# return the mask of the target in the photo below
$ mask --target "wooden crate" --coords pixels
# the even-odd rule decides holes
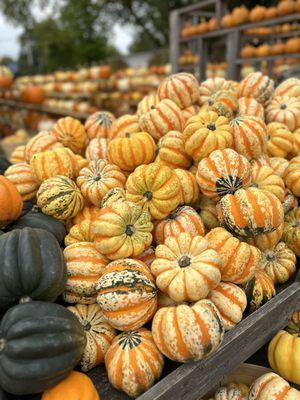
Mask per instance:
[[[145,393],[138,397],[139,400],[152,400],[156,399],[163,400],[199,400],[204,396],[232,371],[237,368],[275,335],[277,331],[285,327],[294,311],[300,308],[300,282],[297,281],[287,286],[278,287],[278,294],[261,308],[241,321],[235,328],[225,334],[223,342],[218,351],[208,358],[200,361],[183,364],[176,363],[166,360],[163,378]],[[128,396],[112,388],[108,381],[104,366],[92,370],[88,374],[96,386],[101,396],[101,400],[128,400]]]

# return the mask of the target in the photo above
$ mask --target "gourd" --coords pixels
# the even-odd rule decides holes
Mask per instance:
[[[10,180],[14,184],[21,196],[23,201],[26,201],[34,199],[36,195],[39,186],[34,176],[30,167],[27,163],[19,163],[12,165],[6,169],[4,174],[6,178]]]
[[[29,140],[25,147],[23,151],[25,160],[19,162],[27,161],[25,162],[30,163],[31,158],[36,154],[46,151],[53,150],[59,148],[63,148],[63,145],[57,141],[57,139],[47,131],[42,131],[36,135]]]
[[[285,158],[289,153],[292,149],[293,143],[293,134],[289,130],[286,125],[280,122],[272,122],[267,125],[268,140],[267,145],[267,151],[270,156],[275,157],[281,157]]]
[[[265,271],[261,270],[256,270],[254,277],[250,280],[244,285],[244,289],[247,296],[248,306],[247,308],[250,313],[254,312],[267,302],[273,297],[274,297],[276,293],[273,281]]]
[[[296,256],[300,256],[300,208],[298,207],[293,210],[289,211],[285,216],[284,221],[284,225],[282,239],[287,245],[295,254]]]
[[[127,133],[134,133],[142,131],[139,125],[139,119],[137,115],[132,115],[126,114],[116,119],[112,124],[108,132],[108,137],[109,141],[118,137],[122,137]]]
[[[231,383],[226,386],[222,386],[217,389],[215,393],[213,398],[209,399],[210,400],[248,400],[248,398],[249,388],[245,385],[243,384],[239,384]]]
[[[271,398],[275,400],[282,400],[297,399],[299,396],[299,392],[295,389],[290,387],[289,383],[282,378],[278,375],[272,372],[263,375],[254,381],[250,389],[248,399],[251,400],[268,400]]]
[[[165,165],[171,168],[181,168],[185,169],[190,167],[192,161],[189,155],[186,153],[184,145],[184,138],[182,133],[177,131],[170,131],[164,136],[160,139],[157,145],[158,149],[158,153],[155,162],[160,164]]]
[[[155,257],[155,248],[154,246],[150,246],[147,248],[137,257],[138,259],[139,260],[143,262],[150,268],[153,261],[154,261]]]
[[[191,234],[183,232],[176,237],[167,237],[163,245],[157,245],[155,252],[155,259],[151,265],[151,272],[156,278],[156,284],[158,288],[176,302],[184,302],[186,301],[193,302],[207,297],[208,293],[220,283],[222,265],[220,256],[212,247],[208,241],[200,236],[192,236]]]
[[[286,189],[285,192],[285,197],[283,203],[282,202],[284,212],[285,214],[293,209],[298,207],[298,199],[288,190],[290,189]]]
[[[208,101],[208,108],[216,112],[219,116],[223,116],[230,119],[234,117],[236,114],[238,110],[238,102],[236,93],[232,91],[227,90],[225,91],[219,91],[212,95],[210,99]]]
[[[70,229],[68,234],[65,238],[65,245],[68,246],[74,243],[83,242],[93,242],[94,237],[92,231],[93,223],[90,219],[86,219],[77,224],[74,224]]]
[[[105,196],[103,198],[101,202],[101,208],[103,208],[112,204],[118,201],[125,201],[126,199],[126,197],[125,190],[121,188],[114,188],[110,190],[109,190]],[[99,211],[99,209],[97,209],[97,214]]]
[[[265,19],[266,17],[266,7],[257,5],[250,11],[249,17],[251,22],[257,22]]]
[[[281,97],[278,96],[273,98],[268,104],[266,108],[266,122],[277,122],[282,123],[287,126],[290,131],[294,131],[296,129],[300,127],[300,99],[298,98],[285,96]]]
[[[287,327],[286,326],[286,331],[294,335],[298,335],[300,331],[300,310],[296,311],[292,314],[292,317]]]
[[[288,166],[285,171],[283,175],[283,179],[287,187],[296,197],[300,197],[300,157],[298,156],[291,159]]]
[[[137,109],[137,113],[138,117],[150,111],[152,106],[156,106],[159,101],[158,96],[155,94],[150,94],[145,96],[144,96],[142,100],[138,103]]]
[[[5,227],[11,222],[17,219],[21,214],[23,203],[21,196],[17,190],[14,184],[4,176],[0,175],[0,201],[1,205],[0,210],[0,229]]]
[[[107,155],[108,141],[106,138],[93,138],[89,143],[86,149],[85,154],[86,159],[90,162],[90,161],[96,161],[100,159],[107,159]]]
[[[245,97],[252,98],[256,99],[259,103],[264,104],[269,101],[273,94],[274,90],[274,81],[266,75],[264,75],[260,72],[253,72],[249,74],[248,73],[247,77],[242,80],[239,84],[238,97]]]
[[[239,115],[250,115],[258,117],[264,120],[264,107],[258,101],[253,98],[243,97],[238,98]]]
[[[61,118],[54,124],[51,134],[55,137],[57,141],[61,143],[65,146],[70,148],[75,154],[82,154],[86,146],[87,139],[87,135],[84,127],[79,120],[68,116],[67,117]]]
[[[258,158],[251,160],[251,165],[254,166],[260,167],[263,166],[267,166],[271,167],[270,157],[265,153],[264,153],[258,157]]]
[[[141,327],[141,329],[122,333],[115,338],[112,343],[106,354],[105,363],[109,381],[116,389],[121,390],[132,397],[136,397],[147,390],[160,378],[164,364],[164,358],[156,346],[153,339],[151,331]]]
[[[273,169],[269,167],[265,166],[260,167],[254,166],[252,168],[252,182],[251,186],[259,188],[261,190],[268,191],[274,195],[282,202],[284,201],[285,193],[285,186],[282,178],[275,174]]]
[[[85,220],[87,220],[94,221],[98,216],[100,212],[100,210],[98,207],[92,206],[84,206],[81,211],[78,212],[72,221],[72,225],[78,224]]]
[[[258,248],[263,251],[270,249],[271,249],[277,245],[280,240],[282,236],[283,231],[283,227],[284,223],[280,224],[278,228],[271,232],[270,233],[260,234],[256,236],[252,237],[247,237],[246,240],[247,243],[257,247]]]
[[[289,97],[300,97],[300,79],[299,79],[295,77],[292,77],[285,80],[276,87],[274,94],[276,96],[285,96],[285,95]]]
[[[23,145],[21,146],[17,146],[12,152],[9,160],[11,164],[15,164],[17,163],[24,162],[25,160],[24,152],[25,150],[25,146]]]
[[[280,157],[271,157],[270,159],[271,167],[276,174],[282,178],[287,167],[289,163],[289,161],[284,158]]]
[[[174,171],[177,176],[180,183],[181,191],[181,204],[184,204],[189,205],[194,204],[197,200],[199,196],[199,187],[196,181],[196,179],[194,175],[189,171],[180,168],[176,168]]]
[[[104,317],[110,325],[119,330],[129,331],[137,329],[141,327],[154,316],[157,306],[157,290],[154,278],[150,272],[149,268],[142,261],[135,259],[119,259],[108,264],[104,270],[102,275],[97,284],[98,295],[97,296],[97,301],[102,310]]]
[[[106,138],[108,137],[108,133],[112,124],[115,119],[114,115],[112,113],[105,111],[99,111],[92,114],[86,119],[84,127],[85,127],[86,132],[89,139],[100,138]]]
[[[0,386],[8,392],[16,395],[38,393],[52,387],[66,377],[79,361],[86,344],[86,340],[83,329],[75,316],[64,307],[57,304],[36,301],[18,305],[8,310],[1,321],[0,330],[1,342],[0,365]],[[46,337],[51,337],[50,342]]]
[[[200,106],[196,104],[195,104],[193,105],[192,105],[183,109],[182,111],[182,115],[184,119],[185,123],[190,117],[197,115],[198,114],[200,110]]]
[[[284,283],[293,275],[296,270],[296,257],[292,250],[289,249],[284,242],[279,242],[273,249],[269,249],[262,253],[263,256],[261,265],[263,269],[271,278],[275,284]]]
[[[277,7],[277,10],[279,16],[283,15],[290,14],[294,12],[294,1],[293,1],[290,0],[280,1]]]
[[[210,230],[219,226],[219,223],[217,215],[216,203],[212,201],[212,200],[205,196],[200,196],[200,199],[198,205],[200,209],[199,213],[202,220],[207,231],[211,231]]]
[[[199,87],[200,96],[199,99],[200,105],[202,105],[208,102],[212,95],[221,90],[225,90],[229,88],[230,87],[230,83],[223,78],[219,77],[215,77],[217,78],[210,78],[202,82],[201,83]]]
[[[7,160],[5,156],[0,155],[0,174],[3,175],[6,170],[11,166],[11,163]]]

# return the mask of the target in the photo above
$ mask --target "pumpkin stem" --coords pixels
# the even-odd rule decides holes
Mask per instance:
[[[190,265],[191,263],[191,259],[187,256],[183,256],[179,259],[178,263],[181,268],[184,268]]]
[[[84,320],[82,323],[83,327],[83,328],[85,331],[89,331],[91,329],[91,325],[89,321]]]
[[[283,110],[287,109],[287,105],[286,104],[282,104],[280,107],[281,110]]]
[[[95,173],[93,176],[93,180],[95,181],[99,181],[101,179],[101,175],[99,173]]]
[[[24,296],[20,298],[19,303],[20,304],[28,303],[32,301],[31,297],[29,296]]]
[[[132,236],[133,235],[135,231],[135,227],[132,225],[127,225],[125,230],[125,234],[128,236]]]
[[[276,260],[276,254],[272,251],[268,251],[270,252],[266,252],[266,257],[267,261],[270,261],[271,262]]]
[[[208,124],[207,127],[209,130],[215,131],[216,130],[216,126],[215,123],[212,122]]]
[[[154,110],[156,108],[153,104],[150,108],[152,110]]]
[[[149,201],[152,200],[153,196],[152,192],[148,191],[144,193],[144,197],[147,198],[145,199]]]
[[[4,350],[6,342],[4,338],[0,338],[0,352],[2,352]]]
[[[126,132],[125,135],[126,138],[130,138],[130,133],[128,132]]]

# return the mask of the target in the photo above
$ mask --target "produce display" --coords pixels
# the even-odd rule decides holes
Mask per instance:
[[[0,306],[4,315],[0,324],[0,387],[20,400],[22,395],[43,393],[41,399],[98,400],[101,396],[101,382],[97,382],[97,390],[86,374],[103,363],[111,386],[133,398],[149,390],[162,375],[166,359],[181,363],[203,360],[218,351],[229,331],[275,296],[279,285],[291,283],[297,270],[296,257],[300,255],[300,210],[298,206],[300,169],[300,80],[292,78],[275,87],[272,79],[260,72],[250,74],[240,82],[228,81],[223,78],[210,78],[200,83],[189,73],[174,74],[162,80],[155,94],[143,97],[134,114],[126,114],[118,118],[108,111],[96,111],[84,123],[70,116],[59,119],[50,130],[40,132],[12,154],[10,161],[0,158],[0,249],[1,261]],[[288,327],[276,335],[269,345],[269,362],[275,372],[257,379],[249,389],[249,400],[298,399],[300,395],[286,380],[299,385],[299,311],[294,314]],[[238,383],[218,390],[213,399],[247,399],[248,388]],[[271,397],[283,389],[284,395]]]

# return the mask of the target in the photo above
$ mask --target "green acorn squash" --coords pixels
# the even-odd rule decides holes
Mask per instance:
[[[6,170],[11,164],[6,158],[5,156],[1,155],[0,156],[0,174],[3,175]],[[0,399],[1,400],[1,396]]]
[[[0,386],[9,393],[17,395],[39,393],[56,384],[66,377],[69,372],[74,369],[80,359],[86,344],[86,337],[82,326],[75,315],[64,307],[54,303],[38,302],[31,302],[18,305],[7,311],[0,324]]]
[[[16,303],[31,300],[55,301],[58,296],[63,292],[66,281],[66,267],[63,253],[55,237],[50,233],[41,229],[25,228],[21,230],[19,229],[0,235],[0,308],[8,308]]]

